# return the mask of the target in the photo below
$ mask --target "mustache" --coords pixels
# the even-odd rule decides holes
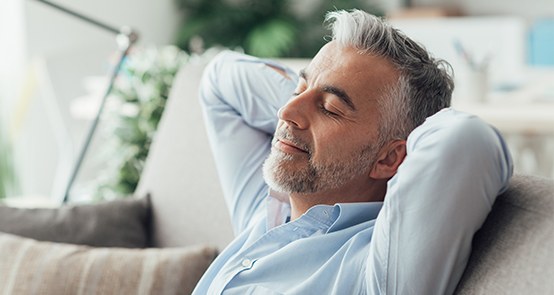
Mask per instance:
[[[306,143],[302,140],[296,137],[289,132],[288,129],[277,129],[274,135],[273,142],[274,143],[278,140],[282,139],[290,142],[297,147],[305,151],[310,155],[311,155],[311,147]]]

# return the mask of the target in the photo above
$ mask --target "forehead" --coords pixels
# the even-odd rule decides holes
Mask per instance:
[[[381,57],[361,52],[354,48],[341,46],[334,41],[325,44],[311,62],[306,71],[310,83],[330,85],[343,89],[352,99],[355,104],[359,104],[365,101],[373,101],[380,97],[383,91],[397,81],[398,73],[394,66],[387,60]]]

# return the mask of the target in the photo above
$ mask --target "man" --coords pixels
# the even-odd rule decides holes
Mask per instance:
[[[470,251],[472,236],[484,221],[496,197],[505,187],[511,175],[511,160],[502,139],[495,130],[473,116],[448,109],[453,85],[451,78],[440,62],[432,59],[424,49],[377,18],[360,11],[336,11],[326,16],[333,29],[333,40],[325,45],[298,78],[292,71],[272,62],[230,52],[222,53],[206,69],[200,91],[210,142],[237,237],[216,259],[196,287],[195,294],[444,294],[453,292],[466,264]]]

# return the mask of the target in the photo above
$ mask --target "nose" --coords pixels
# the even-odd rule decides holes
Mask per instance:
[[[309,124],[309,119],[308,113],[310,108],[308,95],[304,93],[300,95],[293,98],[285,105],[278,110],[278,119],[285,121],[289,125],[297,129],[304,129],[308,128]]]

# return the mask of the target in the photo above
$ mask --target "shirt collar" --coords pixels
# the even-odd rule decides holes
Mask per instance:
[[[338,216],[335,221],[327,231],[330,232],[341,230],[355,225],[370,221],[376,219],[383,205],[383,202],[359,202],[355,203],[339,203],[334,206],[338,209]]]
[[[311,218],[328,225],[328,232],[338,231],[361,223],[376,219],[382,207],[383,202],[359,202],[357,203],[338,203],[333,206],[325,205],[317,205],[311,208],[304,214]],[[267,200],[267,228],[268,230],[287,222],[290,217],[291,211],[290,203],[287,195],[270,190]]]

